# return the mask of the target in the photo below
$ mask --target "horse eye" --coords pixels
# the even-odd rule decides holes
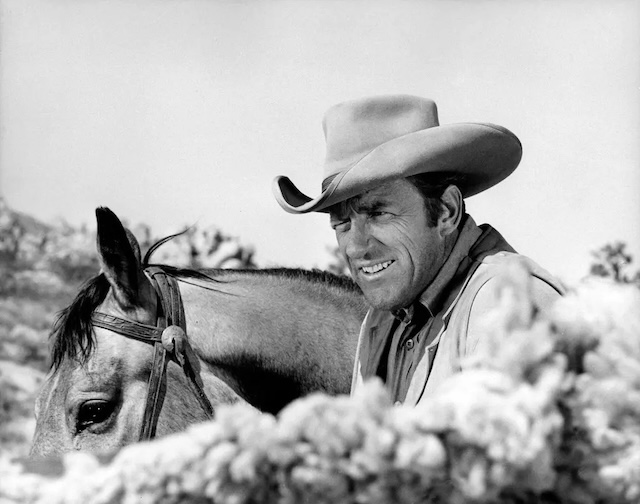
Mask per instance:
[[[79,432],[84,430],[96,424],[100,424],[109,418],[113,410],[113,407],[110,402],[102,400],[92,400],[84,403],[80,406],[76,422],[77,430]]]

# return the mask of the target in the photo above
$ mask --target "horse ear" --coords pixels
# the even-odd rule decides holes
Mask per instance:
[[[134,235],[124,227],[118,218],[109,208],[100,207],[96,209],[97,229],[97,246],[102,273],[106,276],[112,288],[117,301],[124,307],[129,307],[139,305],[139,295],[141,284],[145,278],[142,269],[140,255],[140,247]]]

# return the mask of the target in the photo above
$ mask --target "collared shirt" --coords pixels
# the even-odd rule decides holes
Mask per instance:
[[[429,357],[432,362],[437,346],[433,344],[442,326],[442,316],[474,265],[484,252],[500,250],[514,251],[499,234],[489,226],[478,227],[470,216],[466,215],[462,229],[450,254],[434,279],[416,301],[406,308],[392,312],[384,310],[372,310],[365,329],[369,335],[362,341],[361,358],[362,373],[364,378],[375,376],[382,378],[394,401],[402,401],[406,396],[414,371],[425,352],[430,352]]]

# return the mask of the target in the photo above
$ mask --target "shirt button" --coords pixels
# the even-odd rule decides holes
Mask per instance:
[[[407,349],[407,350],[411,350],[414,346],[414,342],[413,339],[410,339],[406,341],[405,345]]]

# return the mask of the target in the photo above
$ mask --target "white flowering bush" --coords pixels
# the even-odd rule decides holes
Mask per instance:
[[[4,458],[0,467],[0,502],[64,504],[213,502],[234,504],[265,503],[525,503],[607,504],[640,502],[640,291],[633,287],[590,281],[572,289],[547,312],[540,312],[531,300],[529,276],[516,269],[496,290],[496,309],[485,318],[489,333],[478,353],[462,363],[464,370],[451,378],[432,399],[415,408],[392,405],[381,383],[372,380],[355,397],[312,395],[292,403],[275,418],[242,404],[218,408],[215,421],[190,427],[189,431],[147,443],[125,447],[105,465],[92,455],[76,453],[64,456],[62,475],[46,478]]]
[[[563,399],[571,420],[575,457],[579,457],[581,474],[591,495],[603,496],[615,502],[640,502],[640,291],[634,287],[609,284],[601,282],[590,282],[557,303],[552,318],[555,330],[563,336],[562,342],[567,346],[568,353],[574,361],[572,366],[575,378],[573,389]]]

